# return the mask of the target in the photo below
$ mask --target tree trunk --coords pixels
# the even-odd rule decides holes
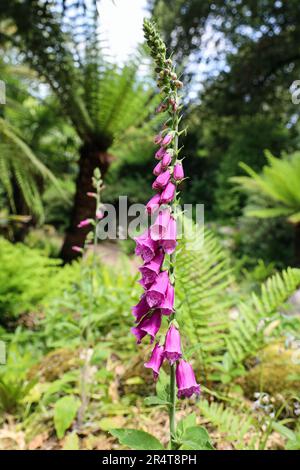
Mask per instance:
[[[94,218],[95,214],[95,199],[91,197],[87,196],[87,192],[94,192],[92,185],[92,178],[94,170],[97,166],[100,170],[103,179],[111,162],[111,156],[106,152],[109,145],[101,146],[94,143],[86,143],[80,148],[79,173],[76,182],[76,190],[73,208],[71,216],[70,226],[66,233],[65,239],[61,251],[61,256],[64,262],[69,262],[81,255],[72,250],[72,246],[76,246],[83,247],[86,236],[90,229],[89,227],[85,228],[77,228],[80,221],[87,218]]]
[[[12,181],[13,191],[13,196],[15,208],[15,213],[19,216],[28,216],[28,221],[26,222],[15,223],[13,226],[13,242],[23,242],[29,231],[30,227],[34,226],[36,222],[34,216],[30,215],[30,211],[25,201],[22,193],[19,186],[18,186],[17,182],[14,177]],[[14,215],[14,211],[11,211],[11,214]]]

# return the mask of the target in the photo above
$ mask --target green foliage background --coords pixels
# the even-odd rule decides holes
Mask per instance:
[[[128,204],[146,202],[152,194],[153,137],[164,121],[164,116],[154,113],[160,98],[142,47],[123,68],[114,63],[97,32],[98,17],[95,2],[69,2],[59,0],[23,2],[2,0],[0,7],[0,77],[7,85],[7,104],[0,107],[0,338],[7,345],[7,363],[0,366],[0,447],[19,448],[111,449],[117,446],[160,449],[166,441],[164,404],[168,398],[164,371],[155,387],[150,373],[142,366],[152,347],[148,344],[137,347],[129,330],[133,323],[131,308],[141,295],[132,240],[99,245],[96,260],[91,253],[67,266],[58,258],[65,233],[74,219],[72,208],[82,162],[81,151],[84,146],[104,150],[108,165],[102,199],[117,206],[119,195],[128,195]],[[148,7],[163,33],[185,85],[184,120],[189,133],[182,137],[185,173],[188,177],[182,184],[182,203],[205,203],[204,245],[197,239],[191,252],[185,239],[180,241],[177,259],[176,304],[185,353],[194,367],[203,392],[199,402],[187,401],[179,418],[178,435],[184,448],[279,449],[300,449],[299,403],[300,369],[297,361],[300,337],[299,308],[300,265],[299,206],[300,197],[299,148],[299,107],[291,103],[290,84],[299,78],[300,3],[296,0],[285,2],[261,1],[177,0],[149,0]],[[84,373],[89,391],[83,430],[77,432]],[[84,29],[81,50],[77,50],[79,28]],[[112,261],[102,257],[108,247],[115,254]],[[202,70],[201,86],[197,87],[197,70]],[[145,432],[154,424],[155,439]],[[70,8],[77,12],[70,25]],[[133,434],[123,428],[141,428]],[[149,74],[140,73],[145,64]]]

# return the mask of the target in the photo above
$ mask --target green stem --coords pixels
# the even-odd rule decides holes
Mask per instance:
[[[85,356],[83,365],[81,370],[80,389],[81,405],[78,412],[77,425],[78,429],[81,429],[83,424],[87,408],[90,400],[89,393],[88,374],[90,365],[89,354],[88,350],[92,341],[92,329],[90,319],[90,315],[88,315],[86,327],[82,334],[82,342],[84,345],[84,350]],[[90,284],[89,307],[89,311],[92,312],[95,294],[95,285],[97,246],[97,213],[99,210],[101,203],[101,183],[98,184],[97,191],[96,204],[93,235],[93,253],[92,266],[90,272]]]
[[[175,371],[176,365],[174,364],[170,366],[170,400],[169,417],[170,435],[170,439],[171,449],[175,449],[176,448],[175,444],[176,422],[176,386]]]
[[[169,417],[170,439],[170,444],[172,450],[176,449],[176,390],[176,364],[170,365],[170,396]],[[178,112],[176,111],[173,117],[173,129],[175,132],[174,142],[173,145],[174,155],[173,164],[176,164],[178,151]],[[170,257],[170,272],[173,278],[173,285],[175,289],[175,269],[176,251]],[[178,203],[176,196],[172,205],[176,213],[176,208]],[[174,319],[175,313],[170,316],[170,322]]]

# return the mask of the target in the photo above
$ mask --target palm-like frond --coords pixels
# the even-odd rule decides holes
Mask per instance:
[[[79,136],[85,141],[112,143],[113,139],[120,136],[132,125],[138,126],[153,108],[158,98],[152,98],[152,88],[137,77],[137,73],[144,56],[140,51],[123,67],[114,66],[104,53],[98,31],[99,25],[95,1],[91,3],[88,10],[82,10],[84,2],[75,3],[70,10],[66,26],[64,19],[64,9],[60,9],[62,2],[34,0],[30,2],[23,2],[2,0],[0,7],[0,17],[11,17],[17,26],[17,31],[14,35],[14,42],[25,54],[29,63],[50,85],[58,97],[64,111],[71,120]],[[81,16],[76,14],[80,8]],[[70,25],[70,15],[72,15],[72,21]]]
[[[42,217],[43,213],[43,209],[40,195],[37,183],[37,176],[45,178],[49,178],[56,184],[58,184],[53,174],[49,170],[35,155],[29,147],[18,134],[18,131],[11,126],[6,120],[0,118],[0,180],[7,193],[12,210],[15,211],[13,181],[16,182],[20,190],[27,205],[35,216]]]
[[[300,152],[296,152],[290,156],[282,159],[273,157],[268,151],[267,155],[268,165],[264,166],[261,174],[258,174],[248,166],[243,163],[240,166],[248,173],[249,177],[235,177],[230,180],[237,183],[240,189],[254,195],[258,194],[265,197],[268,207],[246,207],[246,215],[252,217],[267,218],[272,217],[283,216],[287,217],[290,222],[295,223],[300,222]]]
[[[138,71],[143,61],[143,56],[139,53],[129,61],[129,63],[122,68],[108,64],[99,73],[98,82],[97,101],[98,105],[95,111],[95,127],[96,133],[103,133],[109,136],[113,139],[121,139],[125,132],[132,126],[139,127],[149,115],[149,109],[152,113],[158,101],[157,95],[153,93],[153,89],[149,85],[145,85],[142,80],[138,78]]]

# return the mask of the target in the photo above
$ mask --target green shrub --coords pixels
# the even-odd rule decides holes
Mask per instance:
[[[97,260],[94,266],[92,257],[87,256],[82,262],[77,262],[62,268],[56,276],[56,289],[51,298],[47,297],[47,305],[44,310],[44,317],[40,323],[41,329],[40,333],[47,350],[69,346],[80,346],[86,326],[89,322],[91,336],[96,342],[106,335],[113,341],[117,338],[118,347],[122,344],[133,343],[129,330],[132,323],[131,306],[138,302],[138,296],[141,290],[136,283],[136,273],[132,274],[132,269],[126,257],[115,267],[103,265]],[[91,277],[93,277],[93,290],[91,290]]]
[[[0,237],[0,323],[5,324],[8,319],[15,318],[21,314],[37,308],[44,298],[52,292],[54,285],[58,262],[57,260],[51,260],[41,252],[37,250],[29,248],[22,244],[13,244]]]
[[[27,372],[34,361],[34,356],[27,352],[25,353],[20,351],[16,344],[12,344],[9,348],[7,358],[7,364],[4,366],[0,366],[0,410],[9,413],[15,412],[20,406],[24,405],[23,401],[34,385],[36,381],[27,379]]]

